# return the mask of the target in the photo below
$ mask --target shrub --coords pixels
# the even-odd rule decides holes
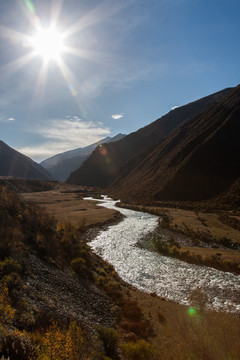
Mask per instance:
[[[103,344],[106,356],[116,358],[117,356],[117,348],[119,340],[119,336],[117,332],[113,329],[105,326],[99,326],[97,330],[98,330],[99,337]]]
[[[108,276],[107,275],[105,271],[103,268],[97,268],[96,271],[100,276],[104,277]]]
[[[160,312],[158,312],[157,316],[160,323],[166,323],[166,319],[164,315]]]
[[[2,277],[11,273],[11,272],[20,273],[22,272],[22,266],[15,260],[11,258],[6,258],[5,260],[0,262],[0,274]]]
[[[98,276],[95,281],[96,285],[102,287],[100,288],[105,288],[105,285],[106,287],[108,281],[106,277],[107,276]]]
[[[33,360],[38,359],[37,351],[36,347],[32,344],[30,337],[24,332],[20,332],[16,330],[16,331],[9,333],[2,337],[1,342],[1,355],[6,357],[10,357],[11,360]]]
[[[0,284],[0,321],[4,323],[5,322],[10,323],[14,317],[14,311],[12,307],[11,308],[10,300],[8,294],[8,290],[5,284]]]
[[[121,296],[120,287],[118,283],[114,281],[111,280],[107,282],[104,288],[105,292],[110,296],[116,298],[122,297]]]
[[[71,357],[70,356],[71,349],[66,338],[66,332],[62,331],[55,322],[52,321],[52,325],[49,328],[44,335],[42,340],[41,355],[40,359],[68,360],[67,359]]]
[[[126,300],[123,309],[123,316],[130,320],[135,321],[140,321],[143,317],[141,310],[138,305],[136,301]]]
[[[6,275],[2,278],[2,282],[5,283],[9,290],[10,291],[17,288],[22,284],[22,280],[18,273],[12,272],[10,274]]]
[[[142,339],[135,342],[131,342],[127,344],[122,345],[122,350],[125,357],[129,360],[152,360],[155,358],[156,352],[155,348],[150,344],[144,340]]]
[[[127,343],[130,342],[136,342],[138,339],[137,335],[131,332],[127,333],[124,333],[122,337],[123,341]]]
[[[79,257],[72,260],[71,265],[72,270],[77,274],[79,275],[83,275],[85,273],[86,267],[86,262],[83,258]]]
[[[147,320],[135,321],[137,322],[125,320],[120,323],[123,330],[129,332],[133,333],[138,336],[136,337],[147,339],[148,337],[153,335],[153,331],[150,325],[150,322]]]

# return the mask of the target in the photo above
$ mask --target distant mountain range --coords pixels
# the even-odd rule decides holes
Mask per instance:
[[[94,149],[99,145],[103,143],[108,143],[117,141],[127,136],[123,134],[119,134],[113,137],[107,137],[97,142],[86,147],[80,148],[57,154],[41,162],[40,165],[42,166],[49,172],[53,179],[60,181],[65,181],[70,175],[74,171],[81,166],[81,165],[91,154]]]
[[[239,138],[240,130],[240,86],[238,86],[215,104],[209,107],[194,118],[182,124],[177,128],[162,142],[133,161],[126,164],[123,170],[111,185],[108,191],[124,200],[141,203],[162,200],[183,200],[198,201],[215,197],[231,188],[231,193],[237,188],[240,178],[240,142]]]
[[[48,173],[43,167],[32,160],[28,157],[15,150],[2,141],[0,141],[0,176],[9,176],[17,178],[36,179],[46,179],[44,180],[50,179],[50,175]]]
[[[67,180],[68,183],[83,185],[105,187],[110,186],[111,191],[122,196],[124,195],[123,187],[132,200],[136,199],[139,190],[142,194],[143,182],[147,182],[146,178],[154,176],[152,169],[156,172],[158,169],[158,164],[163,155],[159,154],[152,158],[150,154],[160,147],[165,155],[179,144],[178,143],[181,139],[181,134],[172,141],[168,148],[164,149],[166,145],[162,145],[174,130],[182,124],[184,129],[184,124],[198,122],[201,118],[195,118],[202,113],[216,104],[233,90],[228,88],[171,111],[167,114],[159,119],[139,130],[128,135],[121,140],[114,143],[105,144],[96,148],[88,159],[82,164],[80,168],[73,172]],[[149,183],[149,187],[148,195],[157,193],[160,199],[159,187],[155,190]],[[129,178],[131,172],[132,176],[134,173],[138,174],[136,183],[123,180]],[[142,169],[144,162],[146,171],[141,174],[145,177],[141,177],[140,167]],[[164,172],[158,172],[158,176],[164,178],[166,176]],[[183,135],[185,130],[181,130]],[[132,196],[129,195],[132,190]],[[149,165],[146,161],[150,161]]]

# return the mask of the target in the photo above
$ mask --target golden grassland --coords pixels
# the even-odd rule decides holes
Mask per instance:
[[[131,288],[129,294],[133,300],[137,302],[144,315],[150,322],[153,329],[154,336],[151,340],[159,355],[159,359],[176,360],[236,360],[240,358],[240,345],[239,341],[240,331],[240,317],[227,313],[215,312],[207,311],[204,307],[204,293],[196,298],[200,300],[198,306],[192,298],[191,304],[196,306],[197,311],[194,315],[190,315],[189,307],[183,306],[170,301],[166,301],[153,294],[150,295]],[[203,302],[201,303],[201,295],[203,298]]]
[[[69,222],[76,227],[83,224],[86,226],[99,225],[115,220],[119,216],[119,212],[111,209],[107,209],[103,207],[99,207],[97,204],[97,201],[83,200],[80,194],[75,192],[71,192],[71,188],[76,191],[76,187],[68,186],[65,185],[64,189],[69,192],[63,192],[63,189],[61,188],[50,191],[44,192],[46,191],[41,192],[25,193],[21,194],[22,198],[28,202],[32,202],[40,206],[45,208],[47,212],[48,212],[54,216],[58,223]]]
[[[222,237],[226,237],[230,239],[234,242],[240,242],[240,231],[234,229],[226,224],[222,223],[219,218],[219,214],[210,212],[211,213],[201,212],[197,212],[189,210],[179,209],[174,209],[168,208],[170,209],[164,209],[168,212],[169,216],[172,220],[172,224],[173,228],[177,226],[179,229],[184,230],[184,223],[195,232],[207,232],[217,239]],[[232,211],[227,211],[228,216],[232,216]]]

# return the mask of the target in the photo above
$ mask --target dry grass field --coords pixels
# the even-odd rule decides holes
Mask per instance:
[[[47,212],[53,215],[59,224],[69,222],[76,227],[83,226],[81,225],[88,226],[105,224],[109,221],[117,219],[119,217],[119,213],[114,210],[104,208],[97,205],[97,201],[83,200],[79,193],[77,193],[77,186],[64,185],[57,189],[49,191],[26,193],[20,195],[26,200],[34,203],[45,208]]]
[[[224,223],[220,221],[219,214],[215,213],[202,213],[204,212],[197,213],[193,211],[188,210],[176,209],[165,209],[168,215],[171,220],[170,227],[172,229],[176,229],[180,230],[184,233],[187,229],[196,233],[202,233],[209,234],[209,236],[216,240],[216,242],[224,238],[230,239],[234,243],[240,243],[240,231],[235,229]],[[240,251],[223,248],[218,249],[214,248],[206,247],[206,248],[194,246],[195,247],[182,247],[183,252],[187,250],[196,255],[201,255],[203,259],[220,254],[222,260],[231,260],[236,262],[240,264]],[[228,216],[232,216],[231,212],[228,212]],[[240,217],[234,217],[238,219]]]
[[[219,217],[219,213],[211,212],[199,212],[191,210],[187,210],[175,207],[166,207],[144,206],[147,211],[153,211],[161,216],[162,213],[166,213],[170,220],[170,225],[173,230],[177,229],[180,230],[185,231],[186,226],[191,230],[195,232],[209,233],[211,235],[215,238],[218,239],[225,237],[231,239],[233,242],[240,243],[240,231],[220,221]],[[240,221],[240,216],[238,213],[237,215],[231,211],[227,211],[226,213],[229,217]],[[138,206],[140,211],[143,208],[142,206]]]
[[[240,263],[240,250],[220,249],[209,248],[193,247],[187,247],[183,246],[181,247],[182,251],[187,251],[187,250],[196,255],[201,255],[203,259],[205,258],[209,258],[216,255],[217,254],[219,254],[223,260],[231,260],[235,262]]]
[[[145,317],[149,319],[154,332],[154,336],[151,341],[158,351],[160,355],[160,359],[169,360],[236,360],[240,359],[240,346],[239,339],[240,333],[239,320],[239,316],[228,313],[213,312],[202,309],[197,310],[196,314],[192,315],[189,314],[189,307],[183,306],[170,301],[166,301],[159,297],[138,291],[130,288],[129,293],[130,298],[136,301],[143,312]]]
[[[229,226],[223,223],[219,219],[219,214],[215,213],[207,213],[201,212],[197,213],[191,210],[175,209],[168,208],[167,210],[172,221],[172,225],[174,228],[176,224],[180,229],[183,229],[183,225],[184,223],[195,232],[207,232],[213,236],[213,237],[218,238],[226,237],[230,239],[234,242],[240,242],[240,231],[236,230]],[[229,215],[232,216],[231,212],[228,212]]]

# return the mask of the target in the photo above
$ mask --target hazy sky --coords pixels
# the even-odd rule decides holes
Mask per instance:
[[[148,124],[169,111],[173,106],[179,106],[227,87],[236,86],[239,82],[240,48],[239,44],[240,24],[239,18],[240,8],[240,0],[56,0],[8,0],[0,2],[0,119],[1,139],[11,146],[38,161],[60,152],[87,145],[109,135],[115,135],[120,132],[129,133]],[[63,37],[64,49],[57,60],[52,59],[48,61],[35,51],[34,44],[37,28],[46,29],[54,25]]]

